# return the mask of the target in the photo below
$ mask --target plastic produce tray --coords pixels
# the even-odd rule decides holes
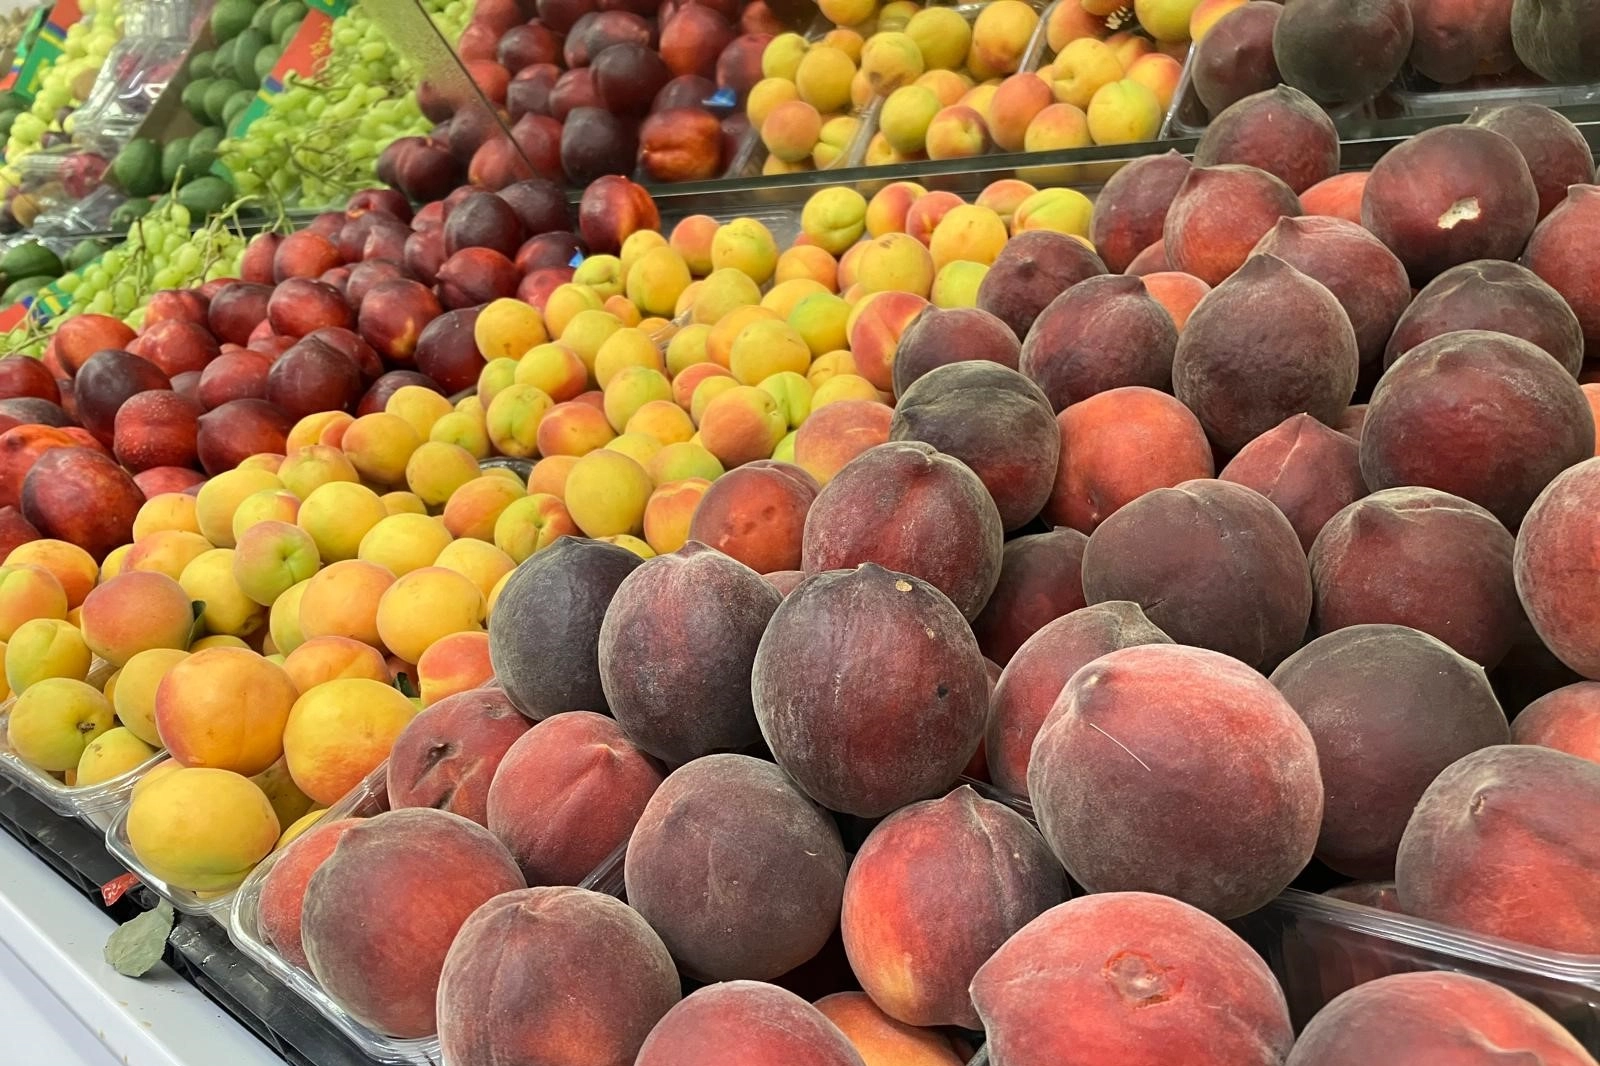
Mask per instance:
[[[118,819],[119,812],[126,804],[134,786],[145,773],[165,757],[165,752],[161,751],[136,768],[98,785],[70,786],[22,759],[11,747],[6,737],[10,711],[15,701],[14,697],[0,705],[0,777],[4,777],[59,815],[77,818],[89,827],[103,832]],[[115,670],[111,663],[96,659],[88,675],[88,682],[100,688]]]

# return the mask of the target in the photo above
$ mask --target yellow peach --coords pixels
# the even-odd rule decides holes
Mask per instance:
[[[967,66],[981,80],[1009,74],[1018,70],[1023,56],[1039,22],[1039,15],[1030,5],[1019,0],[994,0],[983,8],[973,25]]]
[[[502,455],[520,458],[531,457],[537,453],[538,432],[541,421],[554,406],[550,397],[534,386],[513,384],[497,395],[486,413],[486,430],[496,451]]]
[[[411,422],[399,415],[383,411],[361,416],[347,428],[341,446],[357,473],[367,482],[388,487],[404,486],[406,465],[412,453],[422,443],[423,437]]]
[[[906,24],[905,33],[917,47],[927,69],[957,70],[964,65],[971,43],[972,32],[966,18],[951,7],[929,7],[912,15]]]
[[[177,767],[153,780],[148,773],[133,796],[127,816],[127,834],[134,854],[154,876],[174,887],[196,892],[227,890],[240,883],[260,859],[270,853],[282,831],[267,795],[245,775],[208,767]]]
[[[789,429],[797,428],[809,415],[813,387],[801,374],[791,371],[783,371],[764,378],[758,387],[772,396]]]
[[[614,314],[604,310],[584,310],[577,313],[559,337],[560,343],[574,352],[589,370],[592,377],[597,352],[605,340],[624,326]]]
[[[815,387],[832,377],[842,374],[858,374],[857,367],[851,352],[842,346],[837,350],[831,351],[816,358],[807,373],[807,380]]]
[[[573,270],[572,283],[587,287],[604,302],[622,293],[625,276],[620,256],[608,254],[596,254],[586,258]],[[515,353],[513,359],[522,353]]]
[[[698,503],[712,483],[706,479],[691,477],[662,484],[652,494],[646,506],[643,523],[645,541],[658,555],[676,551],[687,542],[691,520]]]
[[[469,538],[454,541],[439,554],[433,565],[460,573],[474,583],[485,597],[502,576],[515,567],[516,563],[510,556],[495,545],[484,541]]]
[[[683,257],[696,277],[701,277],[711,272],[710,247],[718,222],[710,216],[702,214],[686,216],[675,225],[668,244]],[[747,111],[753,126],[759,127],[760,123],[749,110],[750,103],[761,83],[757,84],[747,99]],[[791,98],[797,95],[790,80],[776,79],[773,84],[786,86]]]
[[[723,392],[708,402],[698,422],[701,442],[724,466],[730,468],[759,459],[767,458],[787,430],[787,422],[772,396],[758,388],[738,385]],[[583,520],[575,513],[574,517],[583,525]],[[643,504],[641,500],[640,511],[642,517]]]
[[[765,118],[759,129],[762,142],[773,157],[789,163],[797,163],[809,157],[821,137],[822,119],[820,112],[811,104],[799,99],[776,104]]]
[[[580,456],[602,446],[615,436],[602,410],[582,401],[571,401],[553,406],[540,423],[536,443],[540,454],[546,456]]]
[[[978,111],[969,106],[959,105],[941,109],[930,123],[926,135],[926,151],[929,158],[937,160],[980,156],[989,150],[990,140],[985,121]],[[996,0],[1002,3],[1015,2],[1015,0]]]
[[[996,146],[1005,151],[1014,152],[1024,149],[1026,132],[1035,116],[1055,101],[1051,88],[1043,79],[1031,73],[1019,73],[1010,76],[1000,84],[990,102],[991,113],[988,128]]]
[[[1102,41],[1090,37],[1071,41],[1057,56],[1052,65],[1051,87],[1057,102],[1069,104],[1085,110],[1097,91],[1103,86],[1120,80],[1124,75],[1123,65],[1111,47]]]
[[[415,385],[407,385],[396,390],[387,400],[384,410],[405,420],[415,432],[419,441],[427,439],[434,423],[454,410],[454,406],[447,397],[432,389]]]
[[[799,300],[788,313],[787,324],[802,338],[813,357],[844,348],[848,342],[845,327],[850,307],[843,299],[827,290],[813,292]],[[804,374],[809,367],[799,369]]]
[[[234,574],[235,549],[214,549],[202,554],[188,564],[180,576],[179,583],[190,599],[204,603],[201,618],[208,633],[249,637],[265,628],[267,621],[267,608],[245,594]]]
[[[513,502],[499,515],[494,528],[494,546],[514,563],[519,563],[563,536],[579,534],[579,530],[562,500],[548,493],[535,493]]]
[[[925,66],[923,57],[917,42],[906,33],[880,31],[864,44],[861,55],[860,70],[876,95],[885,96],[900,87],[909,85],[924,72]]]
[[[929,248],[936,269],[959,260],[967,260],[987,265],[992,263],[1004,247],[1009,236],[1005,222],[993,210],[973,205],[964,205],[953,209],[942,218],[933,233]]]
[[[879,130],[889,145],[897,151],[907,153],[922,151],[926,143],[929,126],[944,105],[932,89],[915,84],[895,88],[885,101],[880,113]]]
[[[819,45],[808,50],[798,63],[794,79],[800,99],[810,104],[823,114],[842,111],[850,102],[850,83],[856,73],[856,65],[844,51],[827,45]]]
[[[451,634],[437,640],[424,651],[416,663],[417,677],[421,703],[424,708],[450,696],[481,687],[493,680],[494,672],[490,657],[488,635],[485,631],[477,630]]]
[[[287,435],[285,445],[286,454],[291,454],[300,448],[315,444],[324,444],[337,447],[344,430],[353,420],[353,416],[342,410],[313,413],[300,419]]]
[[[28,542],[15,547],[5,559],[5,566],[23,565],[36,566],[54,574],[67,597],[69,610],[78,607],[95,585],[99,576],[99,567],[92,556],[81,547],[65,541],[45,538]]]
[[[647,470],[653,482],[657,485],[693,478],[714,481],[725,472],[720,461],[700,444],[691,440],[667,445],[651,460]]]
[[[196,509],[196,497],[186,493],[162,493],[148,499],[140,508],[135,517],[132,528],[134,543],[153,533],[167,530],[200,533]]]
[[[542,316],[537,309],[519,300],[501,297],[483,307],[474,323],[474,339],[480,353],[487,360],[503,357],[518,358],[532,348],[547,341],[548,337]]]
[[[1160,43],[1184,43],[1189,39],[1190,19],[1200,0],[1134,0],[1134,11],[1142,28]]]
[[[299,599],[298,622],[303,641],[329,635],[343,636],[377,647],[381,643],[376,624],[377,607],[382,595],[395,580],[394,574],[382,566],[360,560],[346,560],[326,567],[307,581]]]
[[[293,586],[275,600],[269,611],[269,635],[272,643],[279,653],[288,654],[306,639],[300,626],[299,615],[300,602],[309,583],[309,579]]]
[[[320,684],[341,678],[364,677],[385,683],[391,679],[385,657],[374,647],[343,636],[322,636],[304,642],[286,656],[282,668],[301,694]]]
[[[234,469],[207,480],[198,491],[196,499],[196,516],[201,532],[215,547],[232,547],[235,542],[233,531],[233,514],[246,497],[263,490],[280,490],[285,486],[275,474],[259,470]]]
[[[194,653],[168,667],[160,680],[155,693],[155,720],[158,732],[175,761],[185,766],[207,766],[251,776],[268,768],[282,755],[282,731],[297,692],[286,671],[252,651],[234,648],[213,648]]]
[[[813,194],[802,208],[801,229],[818,247],[831,256],[839,255],[859,238],[864,230],[867,205],[865,198],[854,189],[846,186],[833,186]]]
[[[398,577],[413,570],[434,564],[438,556],[454,540],[440,519],[424,514],[397,514],[385,518],[372,527],[362,540],[356,558],[382,566]]]
[[[976,306],[978,290],[989,269],[989,265],[968,260],[955,260],[940,268],[935,278],[930,296],[931,302],[936,306],[945,309]]]
[[[278,476],[285,490],[302,500],[318,487],[331,481],[359,482],[359,476],[353,466],[340,448],[326,444],[314,444],[291,450],[280,466]]]
[[[773,76],[765,78],[752,87],[746,99],[746,114],[755,130],[763,129],[767,118],[775,108],[784,103],[799,100],[799,92],[794,82],[789,78]]]
[[[292,586],[308,578],[320,568],[320,557],[314,540],[308,532],[296,525],[274,521],[260,523],[245,531],[233,553],[231,562],[235,583],[247,599],[267,608]]]
[[[844,164],[862,129],[862,121],[853,115],[839,115],[825,120],[821,128],[818,141],[813,151],[812,161],[819,170]]]
[[[936,267],[929,249],[907,234],[889,233],[868,243],[861,254],[860,271],[862,285],[867,293],[889,291],[906,292],[925,297],[930,291]]]
[[[1139,58],[1127,68],[1127,80],[1145,86],[1155,94],[1159,111],[1163,117],[1171,106],[1182,75],[1182,66],[1178,61],[1167,55],[1156,53]]]
[[[637,328],[623,328],[610,336],[599,348],[594,363],[594,377],[602,390],[608,388],[613,379],[622,371],[629,368],[644,368],[663,373],[666,368],[663,354],[649,334]]]
[[[603,402],[603,411],[612,429],[621,433],[635,412],[651,401],[670,401],[672,395],[670,382],[663,373],[653,367],[627,366],[616,372],[606,387]]]
[[[512,383],[535,386],[557,403],[572,399],[581,394],[588,386],[588,369],[580,358],[570,349],[558,343],[547,343],[536,346],[523,355],[516,365]]]
[[[361,540],[367,532],[388,513],[378,494],[363,485],[344,482],[331,482],[316,489],[302,501],[296,523],[313,537],[321,560],[325,563],[356,558]]]
[[[377,617],[379,635],[390,652],[413,664],[431,644],[447,634],[480,629],[484,614],[484,597],[476,584],[460,573],[441,567],[425,567],[398,577],[379,601]]]
[[[172,667],[186,658],[190,653],[179,649],[155,648],[142,651],[131,657],[119,672],[114,693],[110,696],[117,719],[135,735],[148,744],[160,747],[162,743],[156,725],[156,694],[161,680]]]
[[[679,296],[692,280],[689,267],[684,258],[668,246],[652,249],[639,258],[627,275],[626,296],[642,313],[671,316]]]
[[[735,338],[730,355],[730,370],[741,385],[757,385],[773,374],[790,371],[801,374],[809,367],[811,356],[810,348],[800,334],[783,321],[765,320],[751,323]]]
[[[604,299],[587,286],[569,282],[556,287],[547,298],[543,313],[547,334],[559,338],[565,331],[574,317],[583,310],[600,310]]]
[[[730,267],[744,272],[758,285],[765,284],[774,274],[778,252],[776,242],[770,230],[758,220],[751,218],[739,218],[719,228],[712,242],[712,261],[715,269]],[[820,49],[810,53],[815,55]]]
[[[1062,188],[1042,189],[1018,207],[1013,223],[1014,232],[1019,233],[1037,229],[1043,229],[1086,237],[1092,217],[1093,206],[1088,197],[1074,189]]]
[[[157,749],[136,736],[126,728],[114,727],[88,743],[78,764],[75,785],[79,787],[103,784],[139,769],[156,756]]]
[[[690,309],[691,323],[713,326],[738,309],[759,303],[761,295],[759,286],[750,276],[740,270],[725,266],[716,269],[704,280]]]
[[[526,495],[524,485],[514,476],[507,478],[489,472],[459,488],[446,505],[442,518],[447,529],[454,537],[492,541],[495,523],[501,513],[514,501]]]
[[[566,485],[565,504],[572,519],[586,536],[596,537],[641,531],[644,509],[654,485],[646,471],[633,459],[619,452],[599,450],[582,457],[569,474]]]
[[[1101,37],[1106,31],[1105,13],[1101,14],[1087,10],[1087,4],[1067,2],[1051,5],[1046,16],[1046,43],[1051,52],[1059,53],[1069,42],[1084,37]],[[1126,5],[1126,0],[1115,0],[1118,9]]]
[[[706,342],[712,326],[701,323],[690,323],[677,331],[668,342],[665,354],[665,363],[669,375],[675,377],[688,367],[700,363],[708,362],[710,358],[706,350]]]
[[[625,433],[646,435],[662,446],[687,441],[693,435],[694,426],[687,414],[670,399],[670,384],[667,399],[651,400],[639,407],[629,418],[624,427]]]
[[[295,784],[314,801],[333,805],[385,760],[395,740],[414,716],[417,708],[408,698],[390,685],[366,678],[345,678],[324,683],[301,695],[292,708],[284,736],[284,753]]]
[[[20,625],[5,646],[4,657],[5,682],[11,693],[20,695],[34,684],[49,678],[68,678],[83,682],[87,677],[92,657],[80,631],[70,623],[61,619],[34,619]]]
[[[476,389],[476,396],[485,408],[501,390],[514,382],[518,361],[507,358],[498,358],[487,363],[480,373]]]

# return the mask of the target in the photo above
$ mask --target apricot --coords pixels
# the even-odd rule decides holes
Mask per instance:
[[[284,754],[284,728],[298,693],[287,671],[251,651],[224,647],[199,651],[173,663],[163,674],[154,694],[154,719],[160,738],[176,762],[185,766],[208,766],[250,776],[266,770]]]
[[[248,778],[224,769],[179,766],[147,781],[133,796],[127,815],[127,835],[134,854],[152,874],[174,887],[196,892],[225,891],[239,884],[253,867],[272,850],[281,830],[267,795]]]
[[[295,784],[308,797],[324,805],[333,805],[383,762],[394,742],[417,711],[411,701],[392,686],[366,677],[346,677],[323,682],[299,696],[292,706],[282,737],[282,749]]]
[[[179,582],[161,573],[134,571],[117,576],[96,587],[84,600],[79,621],[87,645],[97,656],[121,667],[139,652],[155,648],[186,649],[196,620],[190,598]],[[17,593],[29,592],[40,601],[59,592],[59,584],[49,577],[52,587],[39,594],[28,588],[43,571],[34,571],[19,579],[16,571],[0,575],[0,605],[10,606],[15,584]],[[53,616],[35,607],[32,617]],[[8,640],[14,628],[2,632]]]

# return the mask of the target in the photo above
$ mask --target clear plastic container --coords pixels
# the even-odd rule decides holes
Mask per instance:
[[[1172,139],[1199,138],[1210,124],[1211,116],[1195,90],[1192,77],[1197,50],[1192,48],[1184,64],[1171,106],[1165,118],[1160,135],[1163,140]],[[1327,109],[1329,114],[1340,127],[1399,117],[1391,93],[1386,92],[1374,100]]]
[[[1523,80],[1501,79],[1498,83],[1480,84],[1470,88],[1436,86],[1408,70],[1392,90],[1393,97],[1407,116],[1426,117],[1464,116],[1481,107],[1491,107],[1514,103],[1533,104],[1552,108],[1571,107],[1600,103],[1600,83],[1572,85],[1553,85],[1540,82],[1527,75]]]
[[[221,924],[226,924],[228,910],[235,890],[203,894],[169,884],[146,868],[135,853],[128,835],[128,816],[132,805],[125,801],[114,813],[105,831],[107,851],[150,889],[168,902],[179,912],[198,917],[209,917]]]
[[[57,814],[78,819],[97,831],[105,831],[117,818],[118,814],[126,805],[134,785],[152,767],[165,758],[165,751],[159,752],[138,767],[103,783],[84,786],[69,786],[53,775],[34,766],[23,759],[12,749],[7,739],[10,711],[15,702],[14,696],[0,705],[0,774]],[[100,688],[117,668],[103,660],[94,660],[87,678],[90,684]]]
[[[232,895],[227,925],[230,939],[247,957],[311,1006],[374,1061],[395,1066],[445,1066],[437,1037],[403,1040],[377,1033],[354,1019],[325,994],[311,974],[289,962],[271,944],[260,926],[260,897],[262,885],[279,854],[265,858]],[[348,818],[371,817],[389,810],[385,763],[368,776],[360,786],[329,810],[322,824]],[[621,896],[624,845],[611,854],[579,887]]]

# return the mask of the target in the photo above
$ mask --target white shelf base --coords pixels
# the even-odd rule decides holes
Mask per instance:
[[[119,975],[103,961],[102,948],[115,923],[66,885],[43,863],[7,835],[0,833],[0,1000],[4,1029],[0,1036],[0,1063],[49,1063],[56,1066],[282,1066],[282,1060],[164,963],[138,981]]]

